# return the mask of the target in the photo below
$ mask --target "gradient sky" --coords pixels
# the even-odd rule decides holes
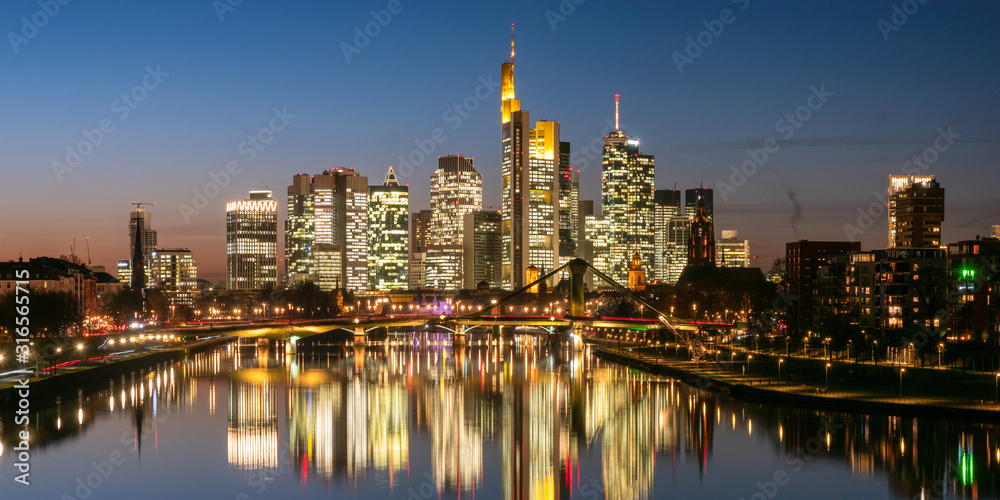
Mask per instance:
[[[960,136],[928,167],[946,189],[945,242],[976,237],[1000,222],[1000,119],[1000,3],[993,1],[927,1],[904,21],[890,2],[863,1],[797,2],[725,1],[574,3],[551,1],[475,2],[426,2],[403,0],[387,25],[348,61],[342,47],[391,2],[270,2],[246,0],[220,17],[214,1],[70,2],[49,17],[35,0],[0,2],[0,22],[8,43],[0,48],[0,100],[3,116],[0,146],[0,259],[66,254],[74,237],[85,257],[84,238],[90,236],[93,261],[111,268],[128,254],[128,217],[133,199],[158,203],[151,211],[161,247],[190,247],[199,261],[200,276],[216,281],[225,275],[225,201],[245,198],[249,189],[274,190],[284,220],[285,189],[294,173],[318,173],[333,166],[354,167],[378,185],[391,164],[410,187],[412,211],[429,207],[429,179],[437,158],[402,169],[399,158],[409,156],[440,127],[447,137],[430,155],[459,154],[474,157],[484,180],[486,205],[499,206],[499,92],[474,97],[480,81],[499,81],[500,65],[508,56],[510,23],[516,23],[515,76],[518,96],[533,120],[560,120],[563,139],[572,142],[572,164],[581,171],[581,198],[600,200],[599,144],[614,116],[613,94],[621,94],[621,124],[656,160],[657,188],[715,187],[715,230],[737,228],[765,271],[789,240],[847,239],[844,228],[885,191],[889,174],[902,174],[908,158],[933,146],[940,127]],[[718,182],[729,182],[731,171],[773,136],[780,148],[724,201]],[[232,160],[242,169],[203,210],[185,220],[181,208]],[[81,164],[59,178],[52,167],[104,120],[114,128]],[[240,144],[269,124],[275,108],[296,115],[251,162]],[[814,86],[832,93],[788,139],[777,122],[807,102]],[[720,16],[730,20],[702,51],[679,71],[674,57]],[[169,74],[123,117],[120,95],[143,83],[148,66]],[[886,246],[885,214],[857,237],[866,250]],[[464,101],[476,108],[458,122],[447,110]],[[22,18],[44,21],[35,34]],[[896,28],[884,36],[879,20]]]

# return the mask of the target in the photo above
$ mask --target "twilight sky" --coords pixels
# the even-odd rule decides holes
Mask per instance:
[[[537,1],[483,2],[388,0],[337,2],[237,0],[109,2],[70,1],[56,9],[33,0],[0,1],[0,24],[8,44],[1,46],[0,251],[1,260],[68,253],[73,237],[85,257],[84,238],[90,236],[93,261],[111,268],[128,254],[128,216],[133,200],[156,202],[152,219],[162,247],[190,247],[199,261],[199,276],[215,281],[225,277],[225,201],[245,198],[249,189],[273,189],[284,221],[285,188],[294,173],[316,173],[333,166],[354,167],[378,185],[390,164],[410,187],[411,211],[429,207],[429,178],[441,154],[473,156],[484,177],[485,204],[499,206],[499,65],[508,57],[510,23],[516,23],[515,80],[519,99],[533,120],[560,120],[563,139],[572,142],[572,164],[581,171],[581,198],[600,200],[600,141],[614,118],[613,94],[621,93],[621,124],[656,160],[657,188],[714,187],[716,230],[737,228],[766,272],[787,241],[859,239],[866,250],[886,246],[886,215],[879,208],[869,226],[858,224],[858,209],[878,208],[889,174],[932,172],[946,189],[945,242],[976,237],[1000,222],[1000,119],[1000,3],[992,1],[895,1],[764,2],[759,0],[661,2]],[[732,173],[747,161],[745,179]],[[765,161],[755,149],[771,147]],[[859,228],[849,236],[845,223]],[[236,175],[222,176],[229,164]]]

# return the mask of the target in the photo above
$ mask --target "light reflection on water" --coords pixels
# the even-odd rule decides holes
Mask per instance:
[[[36,477],[69,477],[42,483],[39,490],[73,494],[74,478],[92,472],[82,465],[107,455],[105,441],[92,444],[75,439],[90,434],[122,435],[122,451],[137,456],[128,473],[103,479],[93,498],[110,498],[113,491],[141,491],[155,472],[140,465],[151,454],[175,465],[179,475],[192,468],[212,471],[228,498],[325,496],[334,489],[349,496],[527,498],[658,498],[664,496],[754,498],[844,495],[890,498],[996,498],[999,455],[998,426],[889,416],[814,411],[742,402],[665,378],[654,378],[595,358],[590,352],[555,352],[527,340],[515,346],[418,347],[405,344],[361,347],[301,347],[297,354],[286,353],[284,343],[234,345],[108,380],[101,390],[81,391],[33,407]],[[4,416],[0,470],[12,470],[16,427]],[[164,440],[183,441],[206,452],[174,456],[159,447]],[[212,453],[203,437],[224,432],[225,453]],[[49,472],[42,467],[58,458],[75,457],[63,470]],[[170,498],[175,492],[145,491],[146,498]],[[9,476],[1,476],[0,493],[13,487]]]

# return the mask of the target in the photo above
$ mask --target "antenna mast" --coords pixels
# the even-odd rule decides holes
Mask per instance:
[[[513,59],[515,54],[514,47],[514,23],[512,23],[511,26],[511,45],[510,62],[513,63]]]
[[[615,131],[619,130],[619,94],[615,94]]]

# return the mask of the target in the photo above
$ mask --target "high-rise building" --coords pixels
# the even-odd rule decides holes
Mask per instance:
[[[559,254],[558,179],[557,173],[560,147],[559,122],[539,121],[534,129],[530,128],[529,112],[521,110],[519,100],[515,98],[513,74],[513,49],[511,59],[502,65],[501,78],[501,171],[502,225],[501,240],[503,248],[502,283],[505,288],[521,288],[524,284],[524,270],[534,264],[543,275],[558,265]]]
[[[231,290],[259,290],[277,287],[277,201],[271,198],[271,191],[250,191],[250,199],[230,202],[226,204],[227,224],[227,288]]]
[[[670,258],[668,253],[670,238],[671,217],[681,216],[681,192],[677,190],[656,190],[654,194],[654,258],[651,264],[653,270],[652,279],[657,282],[664,283],[670,282],[669,277],[669,266]],[[681,267],[677,275],[682,271],[684,266]]]
[[[666,256],[665,266],[666,270],[666,282],[670,284],[676,284],[688,262],[689,251],[688,247],[691,237],[691,229],[692,221],[685,215],[676,215],[668,218],[667,239],[664,252]]]
[[[944,219],[944,190],[931,174],[930,176],[890,176],[889,197],[889,248],[900,247],[941,247],[941,226]]]
[[[150,263],[152,252],[157,246],[157,231],[151,228],[151,213],[140,206],[130,214],[129,235],[129,245],[130,269],[144,269],[144,284],[149,284],[151,275],[149,262]],[[142,262],[136,262],[137,257],[136,254],[137,232],[139,233],[139,243],[141,246]]]
[[[691,238],[688,247],[688,266],[695,267],[713,267],[716,265],[715,260],[715,249],[714,228],[712,219],[707,215],[706,210],[705,200],[701,199],[698,203],[696,211],[691,223]]]
[[[411,214],[410,241],[409,268],[409,288],[414,289],[426,287],[426,268],[425,263],[429,232],[432,214],[431,210],[426,209]]]
[[[466,213],[464,217],[463,243],[464,277],[464,289],[475,289],[479,283],[485,281],[492,288],[500,287],[501,252],[500,233],[501,216],[499,210],[483,210]]]
[[[558,175],[559,187],[558,199],[559,203],[559,255],[561,260],[565,260],[573,256],[577,256],[578,207],[579,189],[578,172],[574,172],[570,165],[570,151],[571,147],[569,142],[561,141],[559,147]]]
[[[585,228],[586,240],[588,244],[591,255],[590,264],[599,271],[612,277],[609,271],[610,263],[609,257],[610,253],[609,222],[603,215],[589,215],[585,217]],[[590,277],[592,273],[587,273],[585,280]],[[588,284],[593,287],[594,282],[590,281]]]
[[[325,244],[341,246],[342,260],[341,275],[343,279],[341,287],[351,290],[366,290],[368,285],[368,179],[351,168],[334,168],[312,178],[312,186],[315,220],[315,244]]]
[[[1000,239],[1000,225],[992,225],[991,228],[991,237],[994,238]]]
[[[723,230],[721,233],[721,238],[715,242],[716,252],[716,262],[719,267],[750,267],[750,262],[749,241],[738,238],[736,230]]]
[[[323,243],[317,243],[312,248],[310,254],[310,278],[317,286],[321,290],[329,292],[343,288],[344,279],[343,246]]]
[[[473,159],[455,155],[439,158],[439,168],[431,175],[431,220],[425,265],[427,285],[444,290],[457,290],[463,288],[463,234],[465,214],[482,210],[482,176],[475,168]]]
[[[370,289],[384,291],[388,290],[407,289],[409,285],[408,262],[409,209],[408,186],[401,186],[398,181],[392,168],[390,166],[382,186],[369,186],[368,272]]]
[[[315,281],[315,277],[310,275],[310,252],[315,243],[315,226],[314,197],[311,187],[311,177],[306,174],[298,174],[293,176],[293,183],[287,187],[287,217],[285,223],[285,280],[288,285],[293,285],[302,281]]]
[[[685,213],[689,219],[693,219],[698,210],[699,203],[704,203],[705,210],[705,214],[709,220],[714,221],[713,189],[701,187],[694,189],[689,189],[685,190]]]
[[[189,249],[157,249],[152,252],[150,269],[152,278],[149,284],[150,288],[158,288],[163,292],[169,304],[193,306],[198,293],[197,286],[197,262]]]
[[[617,129],[618,119],[618,94],[615,98],[616,112],[616,129],[603,140],[602,177],[602,214],[608,223],[609,235],[609,258],[610,276],[620,282],[626,282],[633,254],[638,253],[643,262],[650,263],[655,261],[654,156],[639,154],[639,140],[628,136],[622,131]]]

